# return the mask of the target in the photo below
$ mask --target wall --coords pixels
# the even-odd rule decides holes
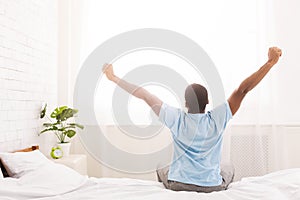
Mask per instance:
[[[300,148],[297,144],[300,139],[300,126],[290,125],[233,125],[228,127],[225,136],[224,148],[228,151],[223,151],[223,155],[228,156],[235,169],[235,180],[239,180],[244,177],[255,176],[259,176],[279,170],[291,168],[300,168],[300,159],[298,155]]]
[[[297,141],[300,141],[300,126],[288,125],[229,125],[224,134],[222,157],[222,163],[232,163],[235,168],[235,181],[239,180],[244,177],[253,176],[260,176],[275,171],[289,168],[300,167],[300,159],[298,155],[300,148]],[[122,133],[118,127],[111,126],[107,126],[100,129],[105,130],[104,134],[110,143],[123,151],[132,152],[144,153],[157,151],[172,141],[168,130],[164,129],[155,140],[138,140],[132,143],[132,138]],[[95,160],[80,143],[77,137],[73,144],[75,152],[87,154],[88,162],[88,172],[89,176],[100,177],[126,177],[152,180],[156,180],[156,173],[154,172],[136,174],[122,172],[111,168]],[[110,152],[106,149],[99,146],[100,149],[109,155]]]
[[[24,1],[14,0],[0,0],[0,151],[9,151],[29,146],[33,144],[40,144],[44,142],[46,138],[36,136],[40,129],[41,121],[39,118],[39,112],[43,102],[47,102],[51,105],[56,105],[57,97],[57,77],[56,79],[57,65],[57,14],[56,1],[48,0],[28,0]]]

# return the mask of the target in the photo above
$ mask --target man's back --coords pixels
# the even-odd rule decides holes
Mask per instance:
[[[228,121],[232,116],[228,103],[226,102],[205,114],[203,113],[192,114],[183,112],[179,109],[163,104],[161,108],[159,118],[170,130],[172,134],[174,142],[174,150],[173,161],[169,169],[168,180],[202,186],[217,186],[222,184],[222,178],[220,174],[220,164],[222,140],[222,134]]]

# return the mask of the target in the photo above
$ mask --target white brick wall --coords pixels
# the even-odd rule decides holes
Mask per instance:
[[[52,0],[0,0],[0,151],[10,151],[36,144],[41,142],[41,138],[37,136],[42,122],[39,118],[39,114],[40,108],[43,102],[47,102],[51,105],[56,105],[57,99],[57,20],[57,2]]]

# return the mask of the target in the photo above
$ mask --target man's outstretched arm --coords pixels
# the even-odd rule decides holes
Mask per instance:
[[[282,53],[280,48],[275,47],[271,47],[273,48],[269,48],[268,56],[269,58],[267,62],[257,71],[243,81],[240,85],[232,94],[229,98],[228,101],[232,114],[233,115],[237,112],[243,99],[249,91],[253,89],[265,76],[270,70],[278,61]]]
[[[143,88],[130,83],[118,77],[114,74],[113,67],[111,64],[105,64],[102,69],[103,73],[105,73],[108,79],[114,82],[119,86],[130,94],[134,95],[134,96],[143,100],[150,106],[157,116],[159,116],[160,110],[163,102],[157,97],[149,92]]]

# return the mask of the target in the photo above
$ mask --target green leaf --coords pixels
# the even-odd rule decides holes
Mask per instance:
[[[49,123],[43,123],[43,126],[48,127],[53,126],[55,124]]]
[[[41,119],[44,118],[44,117],[46,113],[47,105],[46,103],[43,109],[42,109],[40,113],[40,117]]]
[[[52,127],[47,129],[42,130],[40,133],[41,134],[45,132],[58,130],[59,129],[55,126]]]
[[[70,138],[71,138],[77,133],[73,130],[68,130],[63,133],[65,134]]]
[[[64,128],[68,129],[75,129],[77,127],[74,125],[69,125]]]
[[[68,109],[64,109],[59,116],[60,120],[63,121],[67,120],[67,119],[72,117],[79,111],[76,109],[66,108]]]
[[[84,129],[84,126],[80,124],[76,123],[69,123],[67,124],[73,127],[77,127],[81,129]]]
[[[58,131],[63,132],[66,130],[66,127],[61,127],[63,128],[59,128]]]
[[[60,121],[59,118],[60,114],[66,109],[69,107],[66,106],[62,106],[57,108],[51,113],[50,117],[52,118],[56,118],[59,122]]]
[[[61,124],[58,122],[54,122],[56,123],[43,123],[43,126],[46,127],[51,127]]]

